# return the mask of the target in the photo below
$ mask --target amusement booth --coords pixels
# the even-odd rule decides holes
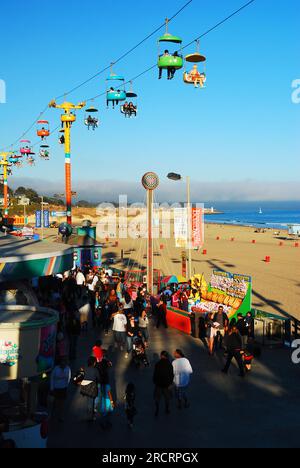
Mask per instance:
[[[192,317],[197,324],[199,317],[203,317],[207,313],[212,312],[216,313],[221,304],[230,320],[236,317],[239,312],[244,315],[252,309],[252,278],[246,275],[234,274],[218,270],[214,270],[208,285],[203,275],[195,275],[191,281],[191,287],[195,294],[190,295],[188,301],[187,311],[181,310],[174,306],[168,308],[167,320],[170,326],[178,329],[188,334],[192,334],[192,323],[191,319]],[[173,300],[173,305],[176,303],[176,294]]]
[[[67,246],[40,242],[35,242],[17,239],[11,236],[0,236],[0,411],[1,421],[5,420],[4,438],[12,440],[16,443],[17,448],[45,448],[47,441],[47,424],[48,417],[45,393],[49,380],[49,376],[54,364],[57,323],[59,319],[57,311],[40,307],[34,291],[31,286],[31,280],[35,278],[54,275],[71,269],[73,265],[73,249]]]

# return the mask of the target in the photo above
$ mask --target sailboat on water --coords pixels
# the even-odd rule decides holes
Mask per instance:
[[[259,213],[259,214],[263,214],[262,208],[260,206]]]

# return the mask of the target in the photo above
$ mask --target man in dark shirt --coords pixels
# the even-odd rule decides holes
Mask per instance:
[[[156,326],[158,329],[161,323],[166,327],[164,328],[168,328],[167,321],[167,307],[163,300],[161,299],[158,305],[157,310],[157,322]]]
[[[229,324],[229,320],[227,315],[224,311],[224,308],[221,304],[218,308],[218,312],[215,314],[214,318],[214,322],[219,324],[220,325],[218,328],[217,334],[215,340],[215,349],[218,349],[218,346],[221,350],[223,347],[223,343],[225,335],[227,335]]]
[[[240,376],[243,377],[245,376],[245,371],[241,353],[242,347],[242,338],[236,326],[230,327],[229,333],[227,339],[227,345],[228,355],[226,364],[222,372],[227,374],[233,358],[237,361],[240,371]]]
[[[174,375],[173,367],[169,359],[167,351],[162,351],[160,356],[160,360],[156,363],[153,378],[153,382],[155,386],[154,394],[154,398],[156,407],[155,416],[158,416],[159,410],[159,405],[161,397],[163,396],[165,403],[165,408],[166,414],[170,413],[169,407],[170,397],[170,391],[169,389],[173,383]]]

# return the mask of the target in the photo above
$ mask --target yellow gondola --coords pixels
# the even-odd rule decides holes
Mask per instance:
[[[185,57],[185,61],[189,63],[194,63],[192,70],[184,72],[183,79],[186,84],[193,84],[197,88],[204,88],[206,80],[206,66],[205,68],[206,61],[206,57],[200,53],[199,48],[200,50],[200,44],[197,40],[197,50],[195,53],[189,54]],[[198,64],[200,63],[204,63],[204,67],[203,71],[199,71]]]

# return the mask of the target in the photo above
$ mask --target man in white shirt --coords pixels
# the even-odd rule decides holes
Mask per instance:
[[[120,348],[120,350],[123,351],[125,344],[126,340],[127,320],[123,310],[123,306],[120,305],[120,308],[118,312],[112,316],[113,318],[113,325],[112,329],[113,331],[115,344],[115,348],[121,347]]]
[[[85,277],[81,270],[78,270],[78,271],[76,275],[76,282],[78,286],[84,286],[85,284]]]
[[[189,361],[186,357],[185,359],[183,352],[178,349],[174,353],[175,359],[172,364],[174,373],[174,379],[175,391],[179,410],[182,408],[182,401],[183,399],[185,408],[189,407],[187,396],[187,391],[190,381],[191,374],[194,372]]]
[[[89,291],[94,292],[95,292],[97,284],[99,280],[98,276],[95,274],[93,277],[92,281],[88,283],[88,287]]]

